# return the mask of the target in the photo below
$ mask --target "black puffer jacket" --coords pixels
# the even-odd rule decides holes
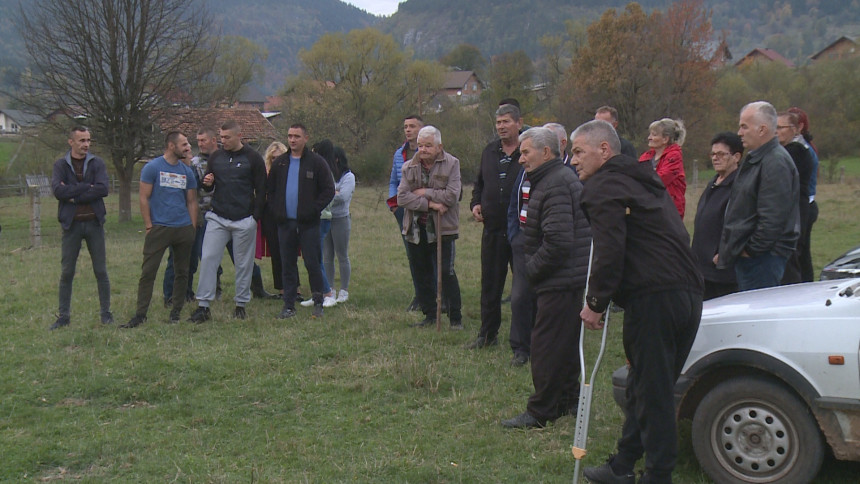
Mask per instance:
[[[585,287],[591,238],[591,231],[580,205],[582,185],[572,170],[562,164],[559,158],[545,163],[528,174],[531,187],[526,221],[522,231],[526,264],[526,275],[538,293],[567,290]]]

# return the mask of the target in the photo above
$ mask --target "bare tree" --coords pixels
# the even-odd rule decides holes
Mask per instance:
[[[206,42],[210,21],[200,5],[181,0],[99,0],[76,2],[61,0],[36,0],[21,5],[19,31],[25,43],[31,65],[32,75],[21,98],[29,107],[45,114],[55,112],[83,115],[97,142],[108,151],[120,182],[120,221],[131,220],[131,184],[135,162],[162,145],[156,125],[168,105],[184,102],[194,76],[199,76],[204,63],[212,61],[198,52]]]

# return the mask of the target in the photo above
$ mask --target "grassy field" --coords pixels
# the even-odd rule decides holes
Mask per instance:
[[[98,304],[89,255],[82,251],[75,280],[71,326],[59,331],[46,330],[55,318],[61,232],[55,218],[56,201],[43,200],[43,247],[29,250],[27,199],[0,197],[0,283],[2,287],[0,357],[0,481],[48,481],[57,480],[153,482],[570,482],[575,464],[570,452],[576,421],[568,416],[539,431],[504,431],[497,422],[521,412],[532,387],[527,368],[511,369],[508,346],[473,352],[462,349],[479,328],[479,226],[466,218],[467,210],[461,205],[461,230],[456,265],[463,294],[465,332],[409,329],[419,316],[403,311],[412,294],[402,243],[385,205],[383,189],[362,187],[354,197],[351,254],[353,273],[349,302],[327,310],[322,321],[310,320],[310,308],[300,308],[298,318],[278,321],[279,301],[251,302],[247,321],[232,321],[232,266],[226,261],[225,297],[214,305],[211,323],[165,325],[169,313],[159,304],[151,307],[147,324],[132,331],[99,325]],[[116,223],[116,196],[109,197],[110,219],[106,227],[114,313],[119,323],[133,315],[143,239],[139,215],[130,223]],[[860,187],[850,184],[820,186],[821,217],[812,236],[816,269],[860,241],[855,205]],[[610,372],[624,363],[620,340],[620,314],[611,321],[611,342],[596,387],[586,465],[601,463],[614,448],[622,415],[611,399]],[[681,426],[681,454],[674,481],[681,483],[708,483],[691,452],[688,423]],[[856,482],[860,464],[836,462],[828,459],[817,483]],[[688,194],[688,222],[693,220],[697,193]],[[271,290],[270,262],[263,260],[264,281]],[[509,312],[505,307],[502,337],[506,341]],[[593,350],[600,338],[594,332],[586,344]]]

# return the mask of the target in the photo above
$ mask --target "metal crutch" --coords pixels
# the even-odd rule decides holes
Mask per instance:
[[[587,383],[585,379],[586,371],[584,347],[584,342],[586,329],[584,324],[581,325],[579,345],[580,373],[580,393],[572,453],[576,461],[573,482],[575,484],[579,482],[581,460],[587,453],[586,448],[587,436],[592,398],[593,386],[605,349],[608,330],[610,307],[608,306],[604,313],[604,326],[602,331],[601,344],[590,378]],[[587,304],[585,300],[590,280],[594,245],[592,240],[590,249],[586,284],[583,296],[583,305]]]

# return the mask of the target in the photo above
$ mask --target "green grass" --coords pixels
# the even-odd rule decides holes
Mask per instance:
[[[351,255],[353,271],[349,302],[327,310],[322,322],[309,319],[310,309],[300,307],[298,318],[278,321],[279,301],[252,301],[246,322],[231,321],[232,265],[225,261],[225,298],[213,305],[213,321],[203,325],[166,325],[167,310],[155,303],[144,326],[128,331],[99,325],[95,283],[88,254],[82,250],[74,289],[71,327],[47,332],[56,312],[60,237],[55,200],[43,200],[43,247],[29,250],[27,199],[0,198],[0,284],[2,288],[0,356],[0,481],[78,479],[87,482],[115,481],[146,482],[570,482],[575,462],[570,452],[576,421],[563,417],[542,431],[504,431],[497,423],[522,411],[532,388],[528,369],[510,369],[508,345],[471,353],[462,347],[475,336],[479,323],[479,226],[469,220],[463,203],[456,265],[464,300],[465,332],[409,329],[418,316],[403,311],[412,293],[402,242],[384,202],[383,188],[360,188],[354,198]],[[110,218],[106,228],[114,315],[123,323],[133,314],[143,238],[140,218],[125,224],[116,223],[116,195],[108,197]],[[821,218],[812,237],[816,268],[860,242],[853,203],[860,189],[854,185],[827,185],[820,188]],[[595,390],[586,465],[597,464],[613,451],[622,415],[611,398],[610,372],[624,363],[620,340],[620,315],[612,317],[609,346]],[[708,483],[692,454],[688,423],[681,425],[681,453],[674,481],[681,483]],[[828,461],[817,482],[856,482],[859,464]],[[265,286],[272,289],[269,260],[262,261]],[[592,350],[599,342],[599,334],[591,333],[586,343]],[[698,194],[689,194],[691,222]],[[509,312],[505,306],[503,327],[508,328]],[[160,301],[160,280],[153,301]]]
[[[6,171],[9,162],[18,147],[20,143],[20,139],[17,137],[0,137],[0,175]]]

